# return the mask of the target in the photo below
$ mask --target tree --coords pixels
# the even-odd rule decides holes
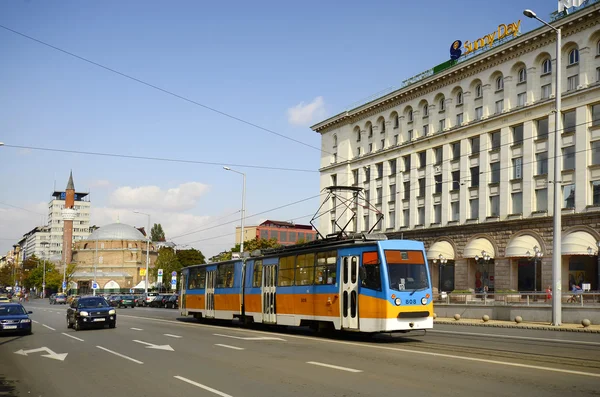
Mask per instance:
[[[189,249],[185,250],[179,250],[175,253],[180,263],[182,268],[185,267],[198,264],[202,264],[206,263],[205,258],[201,251],[194,249]]]
[[[26,269],[26,277],[23,282],[24,286],[28,288],[38,287],[41,290],[43,282],[44,262],[47,276],[48,273],[55,270],[54,264],[48,261],[39,260],[36,267],[30,269]]]
[[[0,268],[0,286],[5,286],[5,287],[14,285],[13,284],[13,267],[12,263]]]
[[[171,273],[175,270],[179,274],[182,268],[182,266],[176,254],[172,248],[168,247],[164,247],[159,249],[158,256],[154,268],[151,270],[155,280],[157,280],[158,274],[158,269],[163,269],[163,280],[161,284],[156,286],[161,290],[170,288]]]
[[[156,242],[162,242],[166,241],[165,236],[165,234],[162,227],[160,223],[158,224],[155,223],[151,229],[151,241]]]
[[[256,237],[256,239],[250,240],[244,242],[244,251],[249,252],[261,249],[260,250],[272,248],[276,248],[281,247],[281,243],[280,245],[275,238],[269,239],[265,239]],[[240,244],[236,244],[230,251],[223,252],[212,257],[209,259],[213,262],[217,262],[221,261],[230,260],[233,252],[240,252]]]

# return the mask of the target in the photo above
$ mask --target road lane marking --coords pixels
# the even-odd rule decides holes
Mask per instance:
[[[237,350],[244,350],[246,349],[234,346],[222,344],[215,344],[215,346],[218,346],[227,348]]]
[[[309,364],[314,365],[331,368],[345,371],[349,372],[358,373],[363,372],[362,370],[352,369],[353,368],[344,367],[328,364],[317,362],[310,361],[305,363]]]
[[[39,324],[39,322],[35,320],[33,320],[32,319],[33,323]]]
[[[61,334],[71,338],[79,341],[84,342],[84,340],[80,338],[76,337],[66,333],[61,333]]]
[[[284,339],[275,337],[242,337],[229,335],[221,334],[213,334],[214,336],[218,336],[231,338],[236,339],[253,341],[251,340],[274,340],[285,341]]]
[[[580,375],[600,378],[600,374],[579,371],[575,371],[557,368],[536,366],[532,365],[495,361],[472,357],[468,357],[406,349],[384,346],[364,344],[354,342],[338,341],[329,339],[327,340],[311,337],[296,335],[281,334],[274,332],[251,330],[245,330],[246,333],[260,334],[265,335],[278,335],[285,336],[290,338],[306,340],[315,342],[353,346],[378,350],[384,350],[421,355],[427,355],[452,359],[486,363],[495,365],[533,369],[544,371]],[[187,327],[197,327],[204,328],[219,329],[231,331],[231,327],[218,326],[193,323],[185,323],[178,321],[127,315],[121,316],[172,324]]]
[[[144,330],[139,328],[132,328],[134,327],[130,328],[131,330],[142,331]]]
[[[55,331],[57,330],[53,328],[44,324],[41,325],[53,331]]]
[[[162,334],[165,336],[175,338],[182,338],[184,337],[176,335],[170,334]]]
[[[156,345],[151,343],[138,340],[133,340],[134,342],[142,344],[147,346],[147,348],[159,350],[174,351],[174,349],[169,345]]]
[[[108,349],[101,346],[95,346],[98,348],[105,351],[115,355],[126,359],[134,362],[138,364],[142,364],[144,363],[140,361],[127,356],[113,351]]]
[[[181,376],[174,376],[175,378],[195,386],[211,392],[218,395],[222,397],[233,397],[230,395],[222,392],[212,388],[183,377]]]
[[[565,340],[546,338],[529,337],[508,335],[493,334],[477,333],[464,332],[454,331],[432,330],[428,330],[429,333],[437,333],[450,334],[472,336],[476,336],[491,337],[509,339],[526,340],[548,342],[558,343],[573,344],[580,344],[587,345],[600,346],[600,343],[596,342],[582,341],[569,340]]]

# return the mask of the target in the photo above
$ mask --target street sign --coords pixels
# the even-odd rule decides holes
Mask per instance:
[[[146,269],[144,268],[140,268],[139,273],[140,276],[145,276],[146,274]]]
[[[162,281],[163,278],[162,275],[158,275],[157,279],[157,283],[162,283],[163,279]]]
[[[175,271],[174,271],[170,274],[174,277],[178,276],[177,275],[177,272]]]
[[[162,276],[163,274],[163,269],[158,269],[158,276]]]
[[[95,289],[99,289],[98,283],[94,282],[92,284],[92,289],[97,290]]]
[[[176,289],[176,280],[172,280],[171,285],[171,289],[174,290]]]
[[[62,289],[66,289],[67,285],[66,281],[65,283],[64,281],[62,284]]]
[[[129,291],[130,293],[134,293],[134,289],[132,288],[130,288]]]

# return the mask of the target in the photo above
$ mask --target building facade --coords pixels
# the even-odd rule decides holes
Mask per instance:
[[[86,294],[92,291],[92,283],[95,277],[101,291],[106,292],[125,292],[133,288],[144,289],[147,246],[146,237],[135,227],[119,223],[115,223],[98,228],[85,239],[77,241],[74,245],[73,256],[73,262],[76,266],[71,289],[77,289],[78,294]],[[149,245],[149,269],[153,269],[157,258],[157,251],[153,243]],[[154,280],[149,275],[149,288]]]
[[[34,255],[38,258],[43,259],[50,259],[50,228],[46,226],[38,226],[33,229],[24,235],[26,239],[25,244],[25,258],[28,258]]]
[[[291,245],[296,244],[301,241],[308,242],[316,239],[316,232],[311,225],[303,225],[279,221],[267,220],[259,225],[244,227],[244,241],[253,240],[257,238],[262,239],[276,239],[279,244],[286,245]],[[236,227],[236,244],[240,244],[241,227]]]
[[[561,180],[562,252],[562,289],[590,283],[592,290],[600,290],[600,260],[598,256],[600,236],[600,27],[600,14],[596,3],[553,21],[553,26],[562,28],[562,46],[559,55],[562,61],[562,111],[561,146],[558,154],[563,174],[554,177],[554,102],[556,63],[556,34],[546,26],[501,42],[413,79],[402,88],[312,126],[322,137],[320,188],[336,185],[348,185],[363,188],[365,197],[385,218],[374,226],[374,216],[361,205],[354,205],[352,213],[343,215],[340,224],[349,223],[352,231],[367,231],[373,228],[393,238],[417,239],[425,243],[431,268],[433,287],[443,290],[503,290],[542,291],[552,283],[553,201],[553,180]],[[329,201],[330,218],[321,217],[320,229],[326,233],[335,232],[336,202]],[[482,39],[475,42],[485,46],[486,40]],[[520,23],[506,24],[517,29]]]

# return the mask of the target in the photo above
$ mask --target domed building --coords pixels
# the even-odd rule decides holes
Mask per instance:
[[[95,277],[99,286],[99,293],[108,293],[127,292],[131,289],[135,289],[139,292],[144,289],[146,262],[146,251],[147,243],[146,236],[138,229],[132,226],[120,223],[114,223],[96,229],[86,239],[79,241],[74,244],[72,263],[77,264],[69,287],[71,290],[76,289],[78,294],[87,294],[92,292],[92,283]],[[149,269],[152,269],[157,258],[157,250],[154,244],[150,242],[149,253]],[[149,287],[153,286],[154,280],[149,275]]]

